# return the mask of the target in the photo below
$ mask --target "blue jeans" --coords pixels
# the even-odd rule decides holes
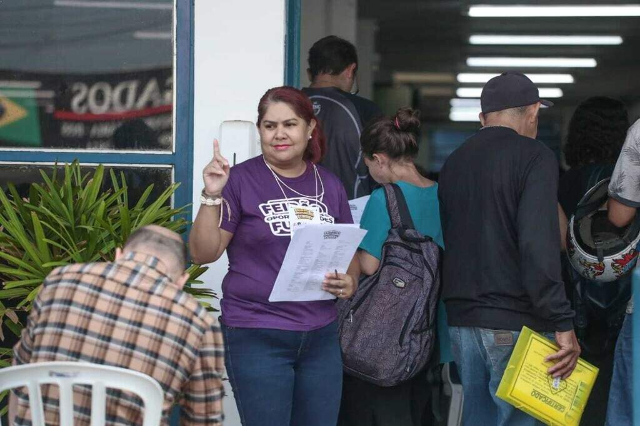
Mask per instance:
[[[633,360],[632,347],[632,328],[633,318],[631,313],[625,316],[623,325],[618,338],[615,350],[613,372],[610,389],[607,412],[606,422],[606,426],[631,426],[633,423],[633,395],[632,391],[633,383],[632,364]]]
[[[527,414],[495,396],[504,372],[520,332],[503,330],[492,330],[480,328],[450,326],[449,330],[453,355],[460,377],[463,388],[464,399],[463,412],[463,426],[531,426],[543,424]]]
[[[341,398],[342,382],[342,362],[336,321],[323,328],[307,332],[249,328],[235,328],[222,325],[225,347],[225,364],[243,426],[334,426],[337,422]]]

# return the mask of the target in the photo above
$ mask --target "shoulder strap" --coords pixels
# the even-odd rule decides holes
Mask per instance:
[[[383,184],[387,203],[387,208],[391,221],[392,228],[398,228],[413,229],[415,228],[403,193],[398,185],[392,183],[390,184]]]

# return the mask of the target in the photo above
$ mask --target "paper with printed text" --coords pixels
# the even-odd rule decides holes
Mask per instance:
[[[370,197],[371,196],[364,196],[356,199],[349,200],[349,204],[354,223],[359,224],[361,220],[365,207]]]
[[[347,224],[310,224],[298,229],[293,236],[269,299],[270,302],[327,300],[334,299],[333,295],[321,289],[325,274],[336,270],[340,273],[345,273],[358,247],[367,231],[360,229],[356,226]]]

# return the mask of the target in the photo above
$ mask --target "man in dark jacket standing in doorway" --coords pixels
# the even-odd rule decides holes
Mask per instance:
[[[346,189],[349,199],[356,198],[370,194],[372,186],[367,167],[361,157],[360,144],[360,135],[363,128],[373,119],[382,115],[381,109],[371,101],[351,93],[357,81],[358,58],[355,46],[351,43],[336,36],[327,36],[317,41],[310,49],[308,59],[309,67],[307,71],[311,82],[310,87],[302,89],[312,100],[315,113],[322,125],[327,139],[328,151],[321,163],[339,177]]]
[[[559,225],[557,206],[558,166],[555,156],[546,146],[536,140],[539,108],[553,104],[539,98],[539,91],[524,74],[509,72],[493,78],[485,85],[481,97],[482,112],[480,118],[483,127],[448,158],[440,173],[439,196],[445,247],[443,279],[443,295],[447,310],[453,352],[464,390],[463,425],[519,426],[539,424],[535,419],[498,398],[495,394],[522,327],[526,326],[556,341],[561,350],[547,359],[555,363],[547,372],[554,377],[569,377],[576,365],[580,350],[573,328],[573,317],[561,277]]]

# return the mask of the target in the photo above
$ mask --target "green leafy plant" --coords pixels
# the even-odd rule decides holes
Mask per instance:
[[[105,169],[101,164],[93,171],[83,174],[80,164],[75,162],[64,166],[62,174],[59,167],[55,167],[51,176],[41,170],[42,184],[30,184],[28,197],[22,198],[14,185],[8,184],[6,192],[0,189],[0,341],[4,342],[7,331],[19,337],[26,316],[45,278],[54,268],[72,263],[113,261],[116,247],[121,247],[133,231],[145,225],[154,224],[182,233],[186,230],[187,222],[182,216],[186,207],[172,208],[168,202],[180,184],[173,184],[154,199],[149,199],[154,185],[147,187],[135,204],[129,204],[127,184],[123,172],[118,177],[114,171],[110,171],[111,189],[104,191]],[[197,286],[203,282],[196,280],[207,268],[197,265],[191,265],[188,270],[191,279],[184,289],[197,298],[207,309],[212,310],[211,305],[205,300],[216,297],[211,290]],[[0,368],[10,363],[11,350],[0,345]]]

